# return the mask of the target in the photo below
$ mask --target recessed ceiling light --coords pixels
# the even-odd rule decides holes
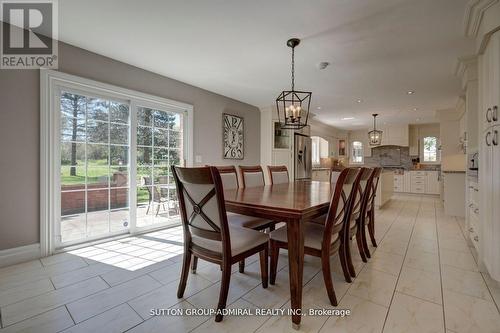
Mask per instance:
[[[417,118],[416,120],[417,122],[420,121],[420,118]]]
[[[359,99],[358,98],[357,103],[361,103],[364,101],[361,99]]]
[[[413,108],[413,111],[417,111],[419,109],[417,108]]]
[[[406,92],[408,93],[406,94],[411,95],[415,93],[416,92],[411,90]]]
[[[321,107],[319,106],[316,108],[319,110],[321,110]]]
[[[353,117],[343,117],[345,118],[341,118],[341,120],[352,120],[356,118]]]

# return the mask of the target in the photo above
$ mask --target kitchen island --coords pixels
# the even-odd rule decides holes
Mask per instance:
[[[386,204],[386,203],[390,201],[393,195],[394,189],[394,171],[389,169],[384,169],[380,177],[377,189],[375,200],[375,205],[378,210]]]

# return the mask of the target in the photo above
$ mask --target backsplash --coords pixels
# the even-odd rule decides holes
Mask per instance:
[[[409,147],[395,146],[382,146],[378,147],[372,148],[372,157],[365,157],[365,165],[370,166],[379,166],[409,169],[413,168],[412,160],[409,154]]]
[[[365,157],[365,165],[374,167],[377,166],[382,166],[387,169],[402,169],[409,170],[416,169],[416,166],[412,163],[412,158],[409,153],[409,147],[397,146],[382,146],[378,147],[372,148],[372,157]],[[440,170],[441,168],[440,164],[421,164],[420,167],[421,170]]]

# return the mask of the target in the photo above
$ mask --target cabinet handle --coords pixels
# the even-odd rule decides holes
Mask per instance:
[[[471,203],[470,205],[469,203],[469,208],[471,208],[475,205]]]
[[[471,227],[467,230],[472,233],[473,231],[474,233],[474,231],[473,227]]]
[[[493,140],[492,141],[493,145],[497,146],[498,144],[498,131],[496,130],[494,130]]]
[[[475,190],[473,191],[478,192],[478,189],[476,188],[473,189]]]
[[[474,239],[474,241],[478,242],[479,241],[479,237],[477,236],[475,236]]]
[[[486,144],[487,146],[491,146],[491,142],[489,142],[489,137],[491,136],[491,132],[488,132],[486,135]]]
[[[491,113],[492,113],[492,109],[490,108],[488,108],[486,114],[486,119],[489,124],[492,120]]]
[[[479,209],[477,207],[475,210],[474,208],[474,213],[478,214],[479,213]]]
[[[498,107],[496,106],[493,107],[492,115],[492,119],[493,121],[497,121],[498,119]]]

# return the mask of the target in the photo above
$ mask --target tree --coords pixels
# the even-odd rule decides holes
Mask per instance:
[[[85,115],[85,97],[74,94],[67,93],[63,93],[61,99],[61,108],[64,115],[68,117],[67,119],[71,124],[71,135],[69,138],[71,141],[70,174],[72,176],[76,176],[76,168],[77,146],[76,142],[78,139],[78,132],[84,130],[84,125],[77,120]],[[68,134],[67,132],[62,134]]]

